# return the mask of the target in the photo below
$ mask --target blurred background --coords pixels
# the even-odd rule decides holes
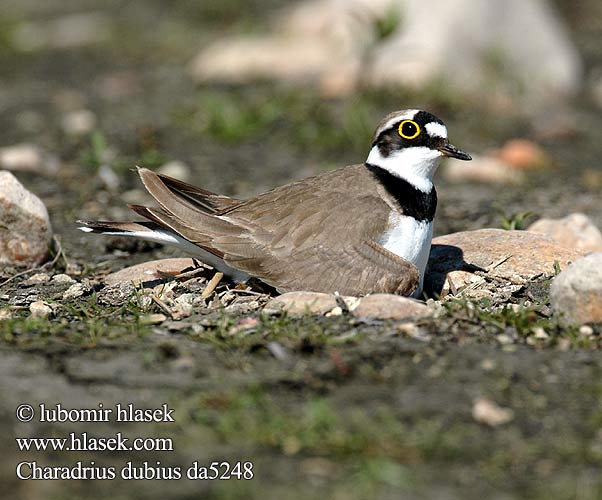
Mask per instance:
[[[475,156],[470,164],[448,162],[438,175],[439,204],[436,234],[486,227],[523,228],[536,219],[583,212],[602,228],[602,1],[593,0],[289,0],[0,0],[0,169],[13,171],[20,181],[43,200],[73,269],[102,261],[115,249],[106,239],[86,237],[74,229],[75,219],[130,219],[126,203],[148,202],[132,167],[142,165],[224,194],[246,197],[305,176],[365,160],[374,127],[387,112],[404,108],[424,108],[446,121],[452,143]],[[393,499],[406,471],[393,460],[376,459],[342,477],[336,498],[372,498],[383,487]],[[288,491],[288,474],[296,468],[294,444],[284,443],[284,448],[265,452],[265,468],[274,468],[255,489],[258,498]],[[327,483],[334,463],[315,456],[304,462],[318,491]],[[249,438],[243,420],[226,423],[237,441]],[[488,488],[471,489],[470,462],[459,479],[477,497]],[[145,249],[157,256],[172,255],[172,250],[133,244],[125,250]],[[216,438],[212,444],[224,457],[238,448]],[[189,448],[203,448],[207,436],[186,439]],[[94,485],[74,489],[73,499],[88,495]],[[31,498],[43,498],[43,487],[27,486]],[[438,498],[455,498],[444,487],[430,492]],[[321,428],[322,407],[312,407],[317,429]],[[502,467],[492,466],[490,477],[503,482]],[[124,267],[123,254],[114,253],[112,267]],[[534,486],[535,498],[549,498],[544,487]],[[224,486],[215,498],[235,498]],[[258,416],[260,421],[277,411],[270,407]],[[433,472],[424,468],[422,478],[427,485]],[[129,260],[149,260],[151,256],[133,254]],[[52,498],[65,498],[56,484]],[[297,473],[298,484],[305,484],[305,472]],[[197,498],[189,484],[186,498]],[[252,397],[240,404],[255,408]],[[151,495],[153,486],[145,485],[144,495]],[[593,496],[567,496],[561,498],[601,498]]]
[[[394,109],[422,107],[440,116],[448,125],[452,142],[477,156],[471,164],[451,165],[439,178],[441,202],[437,226],[437,233],[493,225],[522,212],[561,217],[568,211],[583,211],[601,223],[600,204],[602,139],[602,6],[596,0],[487,2],[465,0],[429,2],[427,7],[417,1],[355,0],[288,1],[284,0],[215,1],[26,0],[0,3],[0,168],[23,172],[19,175],[47,204],[55,228],[69,232],[73,219],[127,217],[123,202],[142,201],[133,165],[144,165],[229,195],[248,196],[285,182],[340,166],[364,161],[372,132],[381,117]],[[74,241],[90,241],[68,232]]]

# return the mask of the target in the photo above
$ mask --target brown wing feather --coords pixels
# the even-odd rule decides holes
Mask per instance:
[[[236,231],[233,225],[201,210],[189,202],[177,196],[166,186],[158,175],[147,169],[139,168],[138,171],[142,181],[147,190],[159,204],[165,213],[172,217],[177,219],[179,223],[189,226],[191,229],[199,227],[204,229],[203,234],[229,234],[232,230]]]
[[[240,204],[242,200],[220,195],[196,186],[187,183],[163,174],[157,174],[166,187],[176,195],[190,203],[195,207],[200,209],[209,213],[215,213],[229,209]]]
[[[346,251],[336,251],[320,246],[296,253],[289,261],[264,255],[261,260],[259,269],[255,268],[256,261],[247,262],[243,261],[227,262],[235,267],[242,269],[253,269],[259,277],[282,293],[290,291],[301,290],[336,292],[346,295],[359,296],[371,293],[393,293],[403,295],[412,295],[419,283],[419,271],[413,264],[389,252],[382,246],[372,241],[362,241]]]

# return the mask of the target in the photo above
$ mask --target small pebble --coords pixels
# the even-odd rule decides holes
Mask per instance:
[[[501,160],[515,169],[522,170],[536,169],[545,166],[550,163],[549,157],[543,148],[536,143],[526,139],[512,139],[503,145],[501,149],[495,152],[496,156]]]
[[[579,329],[579,333],[583,336],[591,336],[594,334],[594,330],[591,326],[587,325],[582,325]]]
[[[496,336],[496,340],[501,344],[504,345],[508,345],[513,343],[513,340],[509,335],[505,334],[500,334]]]
[[[116,191],[120,185],[120,181],[119,177],[109,165],[104,164],[99,167],[97,175],[102,182],[109,191]]]
[[[533,329],[534,337],[537,339],[543,340],[549,338],[549,336],[542,327],[536,327]]]
[[[524,179],[524,174],[514,169],[509,165],[501,160],[490,156],[481,156],[473,155],[473,161],[466,165],[457,162],[446,164],[443,174],[446,179],[452,182],[475,182],[489,184],[520,184]]]
[[[343,311],[341,307],[339,306],[337,306],[334,308],[325,315],[327,317],[341,316],[343,313]]]
[[[81,109],[68,112],[63,115],[61,122],[61,127],[66,134],[73,136],[84,136],[90,134],[95,128],[97,121],[96,117],[92,111],[85,109]]]
[[[57,284],[65,284],[69,283],[70,284],[75,283],[75,280],[66,274],[57,274],[52,277],[51,282]]]
[[[514,416],[514,413],[512,409],[501,407],[494,402],[486,398],[478,398],[473,405],[472,414],[474,419],[478,422],[494,427],[507,423],[513,420]]]
[[[486,398],[479,398],[474,403],[472,409],[472,416],[477,422],[494,427],[508,423],[514,419],[514,412],[509,408],[503,408],[493,401]]]
[[[555,219],[543,218],[530,225],[526,230],[547,234],[565,247],[579,249],[586,253],[602,251],[602,233],[588,216],[582,213],[572,213],[561,219]]]
[[[29,308],[31,313],[31,317],[36,318],[43,319],[48,317],[52,314],[52,310],[50,306],[46,302],[42,301],[38,301],[31,303]]]
[[[282,361],[286,361],[289,357],[289,356],[284,347],[280,343],[273,341],[268,342],[266,346],[268,350],[277,360]]]
[[[491,371],[495,369],[496,367],[496,362],[490,358],[486,358],[481,361],[480,366],[484,371]]]
[[[0,321],[5,320],[11,319],[13,317],[13,313],[11,308],[9,307],[5,307],[7,308],[0,309]]]
[[[144,324],[159,324],[164,322],[167,318],[164,314],[158,313],[154,313],[156,314],[149,314],[142,317],[141,318],[141,322]]]
[[[67,300],[75,298],[80,297],[86,293],[86,287],[81,283],[75,283],[68,288],[62,295],[63,300]]]
[[[28,286],[41,284],[50,281],[50,277],[48,274],[44,273],[36,273],[23,282],[23,285]]]

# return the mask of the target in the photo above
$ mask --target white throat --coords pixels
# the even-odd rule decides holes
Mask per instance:
[[[384,157],[377,146],[373,146],[367,158],[366,162],[384,169],[396,177],[404,179],[420,190],[426,193],[430,192],[433,187],[433,176],[438,167],[442,156],[440,152],[426,147],[411,147],[392,152],[388,157]]]
[[[424,281],[426,268],[430,251],[433,231],[433,225],[432,221],[418,221],[412,217],[405,216],[395,212],[391,212],[389,219],[389,229],[382,237],[379,243],[388,250],[414,264],[417,268],[420,274],[420,282],[414,296],[419,297],[422,292]]]

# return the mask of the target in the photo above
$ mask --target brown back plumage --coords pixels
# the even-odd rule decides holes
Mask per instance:
[[[139,169],[140,176],[146,188],[161,208],[131,207],[141,215],[219,257],[228,265],[258,278],[282,292],[294,290],[337,291],[343,294],[360,295],[376,292],[411,294],[419,283],[419,273],[415,266],[385,249],[377,243],[378,237],[386,231],[391,208],[379,186],[363,166],[353,166],[306,179],[277,188],[246,201],[221,196],[145,169]]]

